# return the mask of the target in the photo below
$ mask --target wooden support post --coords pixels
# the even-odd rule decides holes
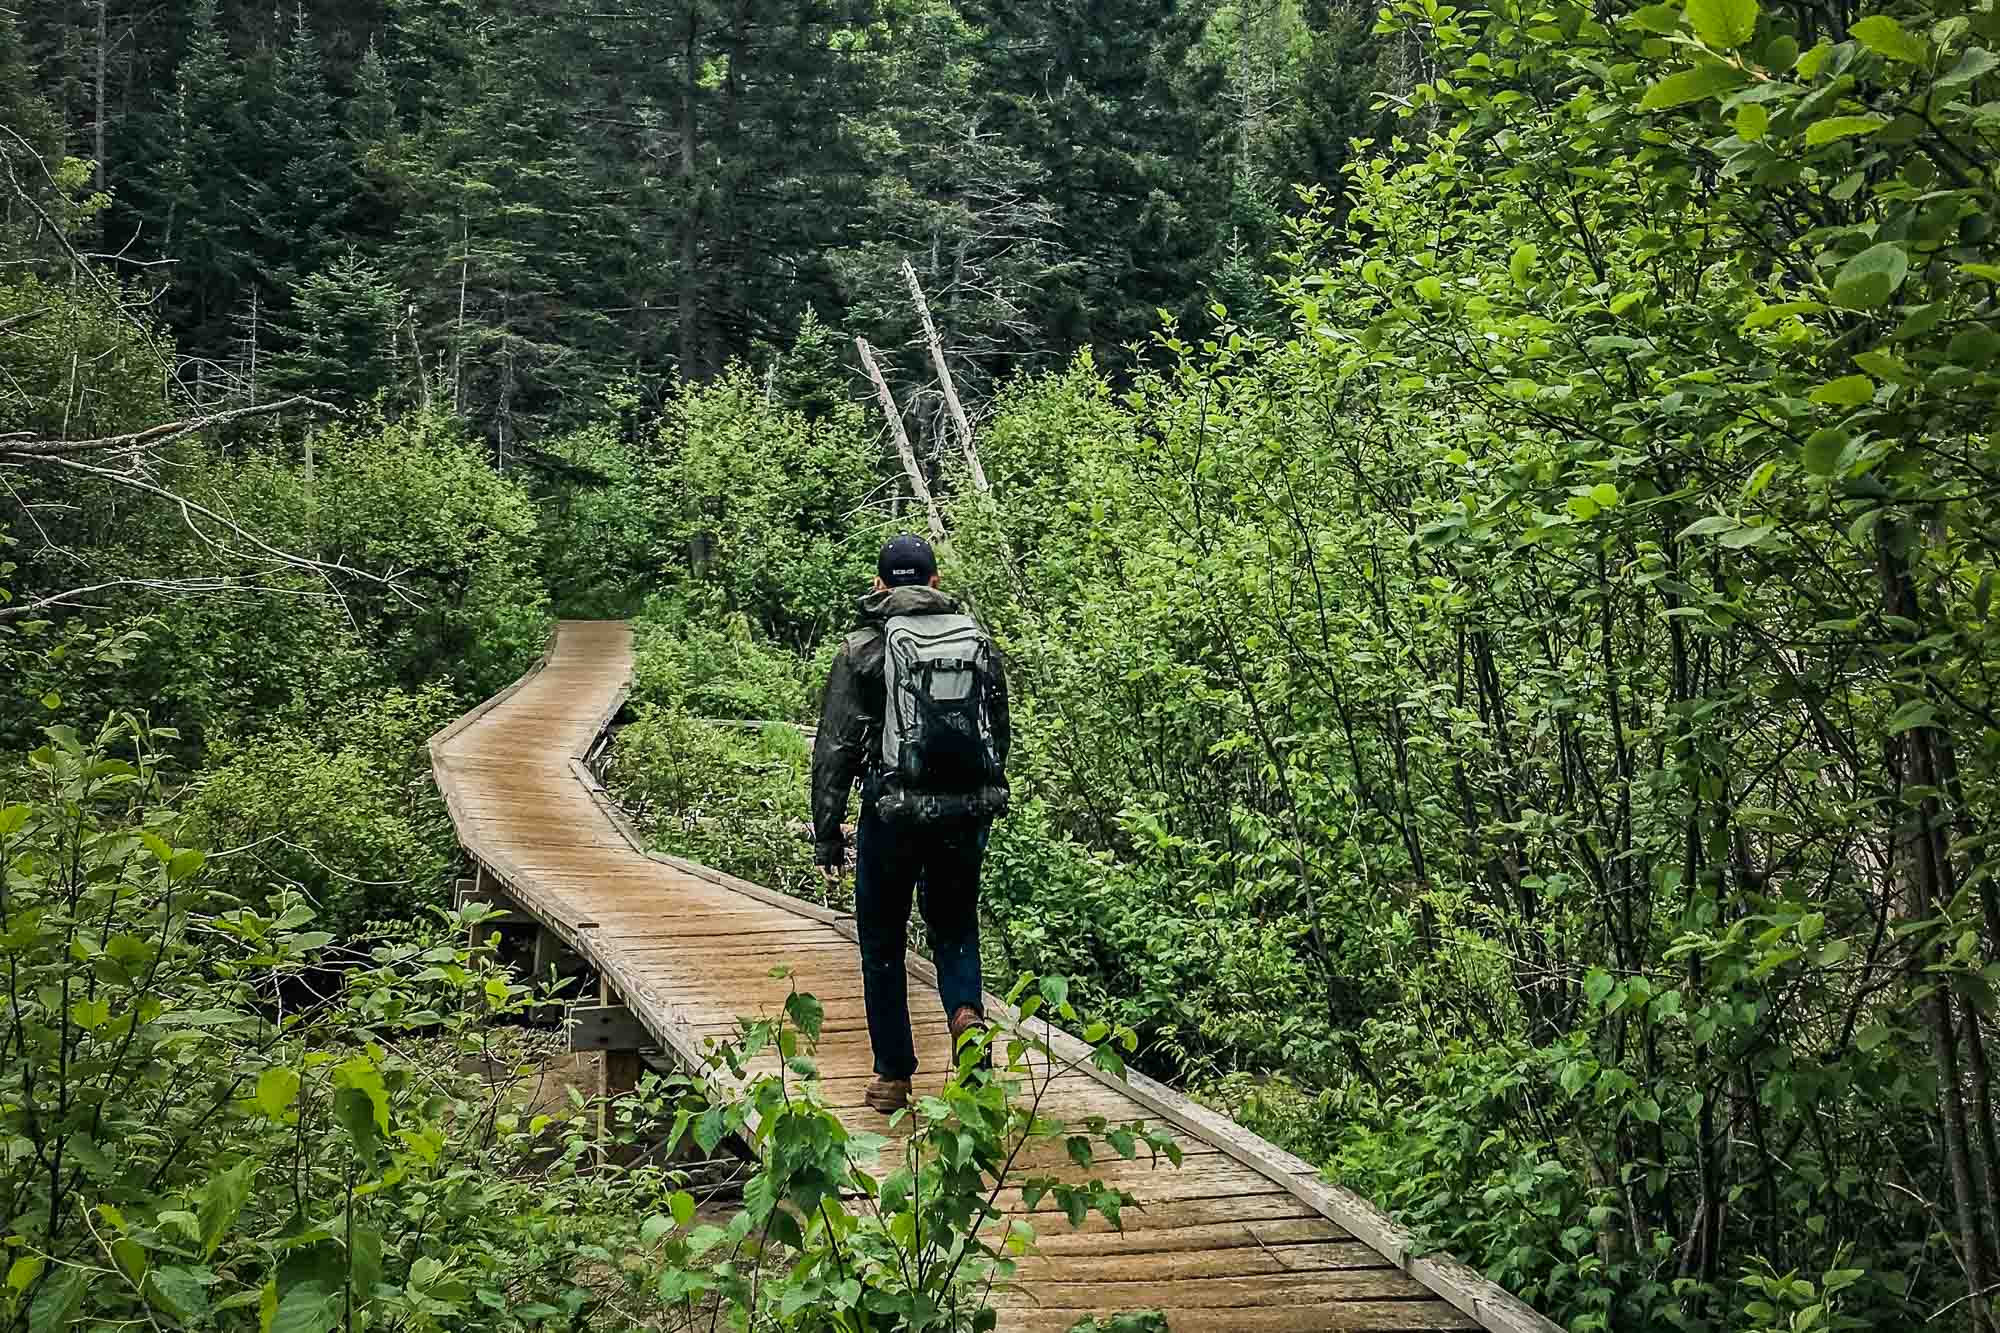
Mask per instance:
[[[610,1149],[610,1101],[635,1089],[642,1069],[639,1050],[654,1044],[650,1033],[631,1010],[613,1000],[608,980],[600,974],[597,1006],[576,1005],[569,1011],[567,1027],[568,1042],[571,1053],[596,1052],[598,1100],[598,1148],[600,1163],[607,1161]]]
[[[902,268],[921,322],[947,407],[956,428],[958,439],[976,490],[982,493],[989,491],[990,487],[975,447],[969,420],[956,391],[942,345],[917,275],[909,260],[904,258]]]
[[[865,338],[857,336],[855,341],[861,360],[875,387],[879,403],[888,421],[907,476],[916,497],[925,507],[932,542],[942,541],[945,531],[939,509],[923,475],[893,395]]]
[[[539,982],[553,968],[558,977],[576,976],[587,970],[587,965],[561,936],[543,925],[537,929],[532,962],[533,976]]]

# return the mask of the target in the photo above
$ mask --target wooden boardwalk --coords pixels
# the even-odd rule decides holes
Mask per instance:
[[[544,946],[573,953],[601,976],[607,994],[630,1010],[656,1045],[698,1068],[704,1037],[732,1033],[739,1015],[774,1013],[794,983],[768,976],[777,963],[825,1004],[826,1020],[818,1058],[828,1099],[846,1123],[882,1133],[885,1120],[860,1104],[871,1066],[851,920],[701,867],[644,852],[581,762],[625,697],[631,666],[630,630],[620,622],[563,622],[541,666],[431,739],[432,768],[479,877],[536,920]],[[1034,1217],[1042,1254],[1024,1264],[1016,1289],[997,1293],[1003,1329],[1053,1332],[1092,1314],[1159,1308],[1175,1331],[1335,1330],[1405,1333],[1483,1328],[1515,1333],[1557,1333],[1556,1326],[1460,1264],[1408,1255],[1408,1237],[1365,1201],[1321,1181],[1313,1167],[1148,1079],[1115,1080],[1092,1071],[1068,1073],[1049,1088],[1043,1110],[1056,1118],[1144,1119],[1173,1128],[1187,1151],[1183,1167],[1104,1161],[1091,1173],[1132,1192],[1144,1206],[1126,1213],[1122,1234],[1095,1218],[1078,1232],[1054,1212]],[[917,1087],[935,1086],[951,1062],[948,1035],[927,965],[912,956],[910,998],[922,1067]],[[1058,1055],[1079,1047],[1059,1037]]]

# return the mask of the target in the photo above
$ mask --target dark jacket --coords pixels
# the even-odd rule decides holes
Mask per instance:
[[[895,615],[957,613],[958,602],[936,589],[919,585],[875,591],[860,599],[860,626],[846,636],[835,656],[827,682],[813,754],[811,785],[816,864],[839,867],[845,860],[845,838],[841,825],[854,781],[864,773],[879,742],[885,699],[883,668],[884,621]],[[998,682],[992,717],[995,746],[1004,762],[1011,738],[1004,672]]]

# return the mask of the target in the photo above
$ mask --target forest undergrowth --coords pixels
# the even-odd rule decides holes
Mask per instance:
[[[1411,56],[1380,132],[1288,199],[1242,198],[1269,253],[1217,257],[1147,321],[1159,272],[1092,312],[1063,306],[1064,274],[1140,266],[1145,238],[1053,263],[1006,309],[939,304],[985,339],[963,435],[927,383],[906,415],[933,514],[889,445],[848,348],[888,319],[879,285],[823,320],[785,293],[728,334],[641,304],[622,343],[566,282],[568,211],[481,216],[480,277],[462,217],[454,326],[443,199],[508,196],[457,158],[526,49],[461,51],[452,107],[408,86],[347,89],[384,188],[371,235],[402,276],[317,239],[320,269],[292,273],[213,190],[135,196],[67,149],[75,135],[28,78],[12,15],[0,10],[0,589],[0,944],[10,985],[0,1076],[5,1320],[39,1333],[82,1321],[329,1333],[335,1326],[646,1326],[757,1305],[757,1327],[805,1328],[832,1306],[880,1326],[976,1327],[1010,1252],[913,1219],[963,1215],[980,1182],[947,1170],[795,1231],[868,1153],[781,1072],[726,1100],[662,1081],[619,1109],[626,1132],[717,1144],[757,1119],[783,1148],[728,1223],[698,1222],[674,1168],[599,1171],[589,1108],[522,1120],[423,1042],[474,1052],[543,1000],[448,908],[458,858],[422,742],[529,664],[557,614],[633,617],[639,666],[609,776],[661,846],[814,900],[800,736],[728,721],[812,723],[818,686],[885,534],[938,528],[944,581],[993,628],[1015,684],[1014,810],[994,831],[981,900],[989,977],[1027,976],[1028,1003],[1103,1023],[1097,1050],[1198,1090],[1579,1333],[1763,1333],[1923,1327],[1993,1333],[2000,1278],[2000,1124],[1991,1089],[2000,913],[1992,856],[2000,766],[1993,428],[2000,391],[2000,17],[1976,4],[1767,7],[1751,0],[1526,8],[1396,0],[1369,49]],[[161,171],[189,169],[216,126],[267,147],[286,115],[330,127],[302,9],[261,121],[185,90]],[[1021,1103],[959,1079],[919,1142],[1018,1135]],[[157,205],[189,267],[170,281],[96,247]],[[732,1054],[809,1061],[815,1000],[752,1021]],[[811,272],[898,273],[887,247],[826,244]],[[747,1280],[766,1233],[811,1262],[775,1289]],[[223,73],[229,45],[209,7],[179,68]],[[448,33],[398,22],[395,59],[455,61]],[[1029,308],[1066,350],[1007,374]],[[1125,159],[1168,232],[1163,153]],[[896,107],[868,103],[873,150],[897,158]],[[677,238],[715,251],[714,219],[685,211]],[[962,54],[972,20],[931,34]]]

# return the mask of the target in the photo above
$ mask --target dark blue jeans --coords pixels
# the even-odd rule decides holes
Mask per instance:
[[[856,832],[855,916],[860,948],[866,1012],[876,1075],[891,1079],[910,1079],[917,1067],[908,1003],[905,957],[910,912],[914,896],[925,923],[946,1017],[965,1005],[983,1013],[978,926],[978,882],[986,839],[985,824],[940,828],[884,825],[870,806],[864,810]]]

